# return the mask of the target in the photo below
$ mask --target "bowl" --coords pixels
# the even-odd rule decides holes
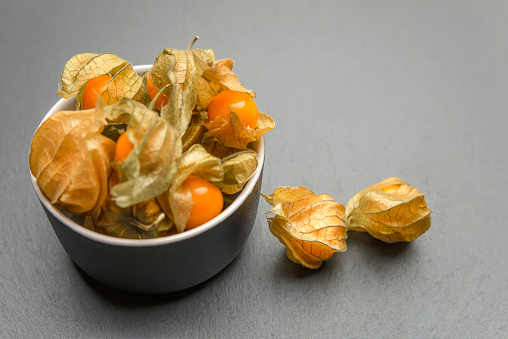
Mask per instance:
[[[238,254],[247,240],[253,227],[257,213],[263,172],[264,156],[264,141],[262,137],[253,146],[258,155],[258,165],[253,175],[233,202],[217,217],[198,227],[182,233],[165,237],[152,239],[125,239],[104,235],[87,229],[79,223],[79,217],[74,217],[51,204],[38,187],[35,178],[31,174],[31,180],[36,194],[58,239],[72,261],[89,276],[111,287],[130,292],[149,294],[169,293],[189,288],[205,281],[222,271]],[[50,109],[41,122],[57,112],[64,110],[74,110],[74,98],[60,100]],[[141,74],[149,69],[151,65],[134,66],[137,73]]]

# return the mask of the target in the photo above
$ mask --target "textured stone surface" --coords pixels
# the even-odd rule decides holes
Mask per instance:
[[[508,235],[505,218],[508,165],[506,135],[508,98],[508,8],[505,1],[409,1],[251,2],[86,1],[20,0],[0,3],[0,318],[0,337],[338,337],[504,337],[507,332]],[[257,105],[275,119],[277,128],[266,136],[267,152],[262,192],[271,192],[277,186],[305,185],[318,193],[325,192],[344,203],[358,191],[389,176],[399,176],[423,192],[434,212],[431,230],[411,244],[387,245],[362,234],[350,234],[347,251],[312,272],[287,261],[282,245],[270,233],[263,213],[270,207],[262,200],[253,233],[237,259],[218,276],[191,290],[164,296],[136,296],[113,291],[88,278],[72,264],[57,240],[31,188],[28,171],[28,146],[39,121],[58,98],[56,94],[60,71],[69,57],[82,52],[112,52],[137,64],[151,64],[163,47],[186,48],[196,33],[202,37],[195,46],[214,49],[218,58],[230,57],[236,60],[235,70],[243,83],[258,93]]]

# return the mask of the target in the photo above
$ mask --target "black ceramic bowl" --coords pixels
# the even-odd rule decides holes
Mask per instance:
[[[75,264],[90,276],[103,283],[115,288],[127,291],[141,293],[168,293],[189,288],[207,280],[221,271],[237,256],[251,233],[257,213],[264,160],[264,141],[262,138],[254,145],[258,155],[258,167],[237,198],[216,218],[194,229],[178,234],[155,239],[124,239],[108,236],[91,231],[80,225],[76,219],[51,204],[40,190],[33,176],[31,178],[35,192],[61,244]],[[74,109],[74,98],[59,100],[49,111],[42,121],[59,111]],[[134,69],[140,74],[148,70],[151,65],[134,66]]]

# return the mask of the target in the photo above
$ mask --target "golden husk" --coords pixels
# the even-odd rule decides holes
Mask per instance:
[[[286,253],[289,259],[308,268],[314,269],[320,267],[323,261],[328,260],[337,252],[343,252],[347,250],[346,241],[347,237],[344,216],[344,206],[338,202],[334,201],[332,197],[326,194],[317,195],[303,186],[293,188],[287,187],[279,187],[271,194],[262,196],[275,207],[266,213],[274,213],[275,217],[267,218],[271,232],[286,246]]]
[[[121,207],[127,207],[156,197],[166,191],[171,184],[178,169],[181,153],[181,140],[172,127],[165,122],[157,113],[137,104],[124,104],[125,110],[112,110],[119,116],[129,113],[130,117],[126,132],[129,140],[134,145],[134,149],[130,152],[127,158],[117,165],[122,181],[111,189],[111,194],[116,204]]]
[[[35,133],[32,141],[29,159],[31,172],[37,180],[37,184],[52,204],[57,204],[62,206],[72,213],[92,213],[100,207],[107,195],[108,189],[107,181],[111,172],[110,163],[113,159],[115,148],[115,142],[101,134],[106,123],[101,106],[96,109],[84,111],[63,111],[55,114],[42,123]]]
[[[346,219],[347,225],[349,230],[367,232],[377,239],[390,243],[401,242],[409,242],[414,240],[428,230],[431,224],[431,210],[427,208],[427,204],[425,200],[425,196],[415,188],[407,184],[400,178],[392,177],[384,180],[363,190],[352,197],[346,206]]]

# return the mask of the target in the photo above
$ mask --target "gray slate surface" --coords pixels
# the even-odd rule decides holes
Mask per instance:
[[[231,2],[106,1],[0,1],[0,249],[0,337],[465,337],[504,337],[508,331],[508,235],[505,218],[508,163],[506,138],[508,95],[508,5],[506,1],[343,1],[317,2],[289,1]],[[270,192],[277,186],[305,185],[317,192],[325,192],[344,203],[356,192],[389,176],[400,176],[426,194],[429,207],[434,210],[431,230],[411,244],[386,245],[363,234],[350,234],[347,253],[337,255],[315,272],[297,266],[286,259],[283,246],[270,233],[263,213],[270,207],[262,201],[253,233],[241,254],[227,269],[208,282],[184,292],[160,296],[129,295],[109,289],[80,272],[67,257],[52,230],[30,186],[27,163],[30,140],[40,119],[58,98],[55,94],[61,69],[69,58],[80,52],[112,52],[137,64],[151,64],[163,47],[186,48],[194,35],[201,35],[196,47],[213,48],[218,58],[231,57],[241,81],[257,92],[259,109],[272,115],[278,127],[266,137],[267,151],[263,192]]]

